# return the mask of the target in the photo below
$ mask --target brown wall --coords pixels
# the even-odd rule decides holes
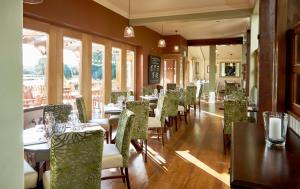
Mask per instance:
[[[141,26],[135,27],[135,38],[127,39],[123,37],[123,32],[125,27],[128,23],[128,19],[127,19],[91,0],[47,0],[43,3],[38,5],[32,5],[24,4],[24,16],[59,26],[66,27],[86,33],[104,37],[113,40],[129,44],[137,47],[136,61],[137,67],[136,87],[138,94],[141,90],[141,87],[148,85],[148,55],[152,54],[161,56],[161,49],[157,48],[157,43],[161,36],[161,35],[145,27]]]

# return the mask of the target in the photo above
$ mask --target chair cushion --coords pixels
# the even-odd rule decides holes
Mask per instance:
[[[154,128],[161,128],[161,124],[160,120],[156,119],[158,118],[153,117],[149,117],[148,120],[148,128],[151,128],[149,129]]]
[[[102,169],[106,169],[113,168],[123,167],[123,159],[121,154],[117,148],[115,144],[105,144],[103,150],[102,165]]]
[[[28,162],[24,160],[24,187],[25,189],[30,188],[35,188],[37,183],[38,174],[37,173],[28,163]]]
[[[45,173],[44,171],[43,178],[43,185],[44,189],[50,189],[50,171],[46,171]]]
[[[101,119],[94,119],[89,121],[90,123],[94,123],[98,124],[107,131],[108,129],[109,131],[109,120],[105,118]]]
[[[112,125],[118,125],[118,120],[119,122],[120,115],[111,115],[109,118],[109,124]]]

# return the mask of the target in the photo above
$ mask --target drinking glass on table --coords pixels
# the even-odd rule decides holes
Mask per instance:
[[[71,129],[75,131],[76,130],[81,130],[82,128],[80,124],[80,120],[79,120],[77,112],[73,111],[72,111],[70,115],[68,117],[68,124],[71,128]]]

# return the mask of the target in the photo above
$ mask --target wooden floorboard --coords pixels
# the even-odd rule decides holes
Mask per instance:
[[[222,127],[222,120],[223,112],[218,109],[217,105],[213,104],[208,104],[204,102],[202,106],[201,114],[197,111],[196,117],[192,109],[188,117],[188,124],[186,125],[183,119],[180,123],[180,127],[176,133],[174,129],[170,129],[167,133],[167,139],[164,146],[154,138],[150,137],[148,141],[149,147],[149,152],[152,157],[148,156],[148,162],[144,163],[142,154],[131,150],[129,170],[131,188],[136,189],[192,189],[229,189],[229,154],[224,155],[223,150]],[[102,181],[102,189],[127,189],[126,184],[120,179],[115,180],[110,180]],[[101,173],[105,175],[113,174],[115,170],[108,170]]]

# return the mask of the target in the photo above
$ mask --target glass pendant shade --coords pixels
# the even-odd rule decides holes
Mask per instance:
[[[135,35],[133,27],[129,25],[130,26],[126,26],[124,32],[124,37],[127,38],[135,37]]]
[[[31,4],[38,4],[43,3],[44,0],[23,0],[24,3]]]
[[[179,51],[179,46],[177,45],[174,46],[174,51],[177,52]]]
[[[160,39],[158,42],[158,46],[159,48],[163,48],[166,47],[166,43],[164,39]]]

